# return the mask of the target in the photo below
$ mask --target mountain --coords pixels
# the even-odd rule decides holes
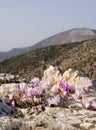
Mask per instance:
[[[62,44],[71,43],[78,42],[91,39],[95,39],[96,37],[96,30],[94,30],[86,28],[78,28],[74,29],[67,31],[56,34],[38,43],[31,47],[34,49],[39,48],[40,48],[52,45],[58,45]]]
[[[10,51],[0,52],[0,57],[1,61],[5,59],[8,59],[14,56],[17,56],[30,51],[31,50],[27,49],[27,47],[23,48],[14,48],[11,50]]]
[[[86,28],[77,28],[75,29],[74,29],[67,31],[56,34],[50,37],[35,44],[33,46],[21,48],[15,48],[10,51],[6,52],[0,52],[0,59],[2,60],[10,58],[14,56],[20,55],[25,53],[27,52],[31,52],[32,50],[36,50],[38,48],[42,48],[52,45],[57,45],[69,43],[84,41],[90,39],[96,39],[96,30],[94,30]]]
[[[63,72],[69,68],[73,68],[79,70],[83,72],[95,81],[96,81],[96,38],[95,40],[91,40],[80,42],[71,43],[59,45],[55,45],[47,47],[41,49],[37,49],[34,51],[30,51],[32,52],[28,53],[15,57],[5,60],[4,61],[0,63],[0,72],[7,73],[11,73],[16,75],[20,75],[22,77],[30,79],[31,78],[35,76],[38,77],[42,77],[44,69],[45,70],[50,65],[54,65],[58,66],[61,70]]]

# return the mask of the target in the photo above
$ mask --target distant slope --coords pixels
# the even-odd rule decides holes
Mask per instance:
[[[78,29],[73,29],[68,31],[62,32],[48,38],[38,43],[31,47],[34,49],[39,48],[40,48],[52,45],[58,45],[62,44],[71,43],[83,41],[91,39],[95,39],[96,37],[96,31],[91,29],[85,28],[76,28]]]
[[[13,48],[12,50],[4,52],[0,52],[0,58],[1,60],[8,59],[14,56],[17,56],[30,51],[31,50],[27,49],[27,47],[23,48]]]
[[[4,59],[11,58],[11,57],[26,53],[26,52],[30,52],[30,51],[38,49],[36,48],[41,48],[46,47],[52,45],[58,45],[68,43],[78,42],[90,39],[96,39],[96,30],[94,30],[86,28],[77,28],[75,29],[74,29],[67,31],[59,33],[39,42],[36,44],[32,46],[23,48],[12,49],[11,51],[5,52],[0,52],[0,59]]]
[[[8,60],[3,61],[0,65],[0,72],[11,73],[15,74],[19,74],[21,76],[29,79],[30,78],[36,76],[42,77],[43,72],[48,66],[52,64],[57,66],[63,71],[69,68],[69,67],[74,68],[78,70],[82,71],[86,74],[90,76],[92,79],[96,81],[96,40],[90,40],[88,41],[76,43],[65,44],[61,45],[57,45],[46,47],[47,48],[38,49],[29,53],[25,54],[15,57],[12,58]]]

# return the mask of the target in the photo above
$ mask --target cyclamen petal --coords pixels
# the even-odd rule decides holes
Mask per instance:
[[[20,86],[20,90],[22,93],[26,93],[26,88],[27,90],[26,85],[25,83],[21,83]]]
[[[41,86],[42,88],[42,89],[46,90],[50,90],[51,86],[50,81],[45,81],[47,82],[42,82]]]
[[[35,95],[36,97],[40,95],[40,91],[38,87],[34,88],[29,88],[28,91],[28,97],[33,99]]]
[[[33,93],[33,96],[37,96],[36,97],[40,95],[40,91],[38,87],[32,89]]]
[[[92,81],[88,79],[87,82],[86,86],[82,89],[86,92],[90,91],[89,90],[93,85]]]
[[[86,104],[82,104],[85,109],[87,109],[91,106],[90,105],[89,103],[84,103]]]
[[[69,90],[69,92],[72,94],[76,93],[75,92],[75,87],[71,87],[70,85]]]
[[[33,95],[32,88],[29,88],[28,91],[28,96],[27,94],[28,98],[29,98],[33,99]]]
[[[36,78],[34,78],[30,81],[33,83],[39,83],[40,81],[40,79],[35,77]]]
[[[15,106],[15,102],[14,99],[11,103],[14,108]]]
[[[63,91],[63,98],[68,99],[69,95],[69,92],[67,91]]]
[[[69,89],[69,87],[68,83],[67,83],[62,80],[61,79],[60,84],[61,90],[66,91],[70,90]]]
[[[62,80],[61,79],[60,84],[61,90],[65,91],[69,91],[69,93],[74,94],[75,92],[75,87],[72,87],[67,83]]]
[[[54,94],[58,94],[59,90],[58,90],[57,86],[53,86],[51,90],[53,93]]]
[[[60,97],[58,96],[55,97],[51,99],[48,99],[48,101],[49,105],[54,105],[58,106],[60,103]]]
[[[56,96],[53,101],[54,101],[54,104],[58,106],[60,102],[60,97],[58,96]]]
[[[92,87],[93,85],[92,81],[90,80],[88,80],[87,83],[88,86],[86,87]]]
[[[32,88],[39,86],[40,80],[39,78],[35,78],[33,79],[32,79],[30,83],[30,87],[34,87]]]

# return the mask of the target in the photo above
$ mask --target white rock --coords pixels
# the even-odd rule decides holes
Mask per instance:
[[[44,76],[42,78],[43,81],[50,81],[51,83],[51,85],[58,84],[61,78],[62,78],[60,72],[56,67],[50,66],[49,67],[49,68],[44,71]]]
[[[95,126],[91,123],[89,122],[85,122],[81,124],[80,123],[80,127],[83,129],[88,130],[93,126]]]
[[[0,87],[0,96],[3,97],[7,96],[11,94],[13,94],[17,96],[19,96],[20,91],[18,85],[19,84],[12,83],[10,84],[2,84]]]
[[[77,86],[79,90],[84,90],[85,88],[86,91],[91,87],[93,86],[92,80],[91,80],[82,73],[76,70],[77,71],[70,69],[72,68],[68,69],[68,70],[64,72],[63,77],[63,79],[71,85],[73,86]]]
[[[77,86],[79,90],[81,90],[85,89],[86,91],[93,86],[92,80],[91,80],[82,73],[76,70],[74,70],[70,68],[66,71],[64,72],[63,76],[61,75],[59,70],[58,69],[58,68],[52,66],[48,66],[50,67],[44,71],[44,75],[42,79],[44,81],[50,81],[51,83],[51,85],[55,85],[59,86],[60,82],[61,78],[62,79],[67,82],[71,85],[73,86]]]

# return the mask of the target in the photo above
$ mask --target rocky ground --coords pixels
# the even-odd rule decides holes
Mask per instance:
[[[44,112],[32,113],[31,110],[26,109],[21,111],[24,113],[24,117],[12,118],[14,117],[6,116],[1,116],[0,119],[0,129],[3,130],[27,130],[25,129],[32,130],[96,130],[96,111],[82,109],[82,108],[75,106],[72,107],[74,108],[60,108],[58,107],[54,108],[46,107],[46,110]]]
[[[77,102],[74,102],[70,104],[66,103],[66,105],[62,107],[50,107],[48,106],[43,108],[42,105],[40,105],[36,106],[37,110],[36,108],[34,112],[34,108],[36,107],[30,107],[24,108],[12,106],[10,105],[8,97],[9,94],[14,94],[18,97],[20,92],[19,89],[19,83],[10,83],[1,84],[0,89],[0,130],[46,130],[96,130],[96,109],[94,109],[92,105],[93,101],[96,101],[96,94],[95,85],[91,86],[91,88],[87,91],[86,92],[84,96],[83,94],[82,100],[77,100]],[[78,89],[81,90],[86,86],[86,81],[90,80],[89,79],[89,78],[84,76],[84,74],[77,72],[79,71],[74,71],[70,69],[63,74],[63,78],[66,79],[67,82],[73,85],[77,84],[78,85]],[[58,78],[61,78],[60,72],[52,66],[44,72],[44,75],[42,79],[43,80],[50,80],[53,85],[53,83],[57,84],[58,82]],[[86,109],[82,106],[82,102],[85,103],[89,104],[89,107],[85,107],[88,109]]]

